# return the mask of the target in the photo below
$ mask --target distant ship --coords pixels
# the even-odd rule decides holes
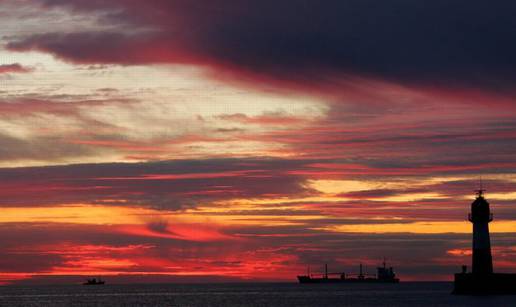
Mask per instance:
[[[101,280],[100,278],[96,279],[97,278],[93,278],[91,279],[87,279],[86,282],[83,283],[83,285],[101,285],[105,284],[105,281]]]
[[[325,263],[325,273],[320,275],[320,277],[315,277],[312,273],[311,275],[309,271],[307,275],[296,276],[300,283],[399,283],[399,279],[396,276],[392,267],[387,268],[384,260],[382,267],[377,267],[377,274],[364,274],[362,264],[360,264],[360,269],[359,274],[332,273],[328,273],[328,267]],[[338,277],[329,277],[336,275]]]

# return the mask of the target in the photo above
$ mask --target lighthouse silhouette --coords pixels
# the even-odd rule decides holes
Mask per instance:
[[[508,294],[516,294],[516,273],[493,273],[493,266],[489,230],[489,224],[493,219],[490,209],[490,205],[484,197],[484,190],[481,183],[480,187],[477,191],[477,196],[471,205],[471,211],[468,216],[468,220],[473,224],[473,242],[472,265],[472,272],[467,272],[467,266],[462,266],[462,272],[454,274],[454,294],[473,295]]]
[[[483,195],[484,191],[481,187],[477,192],[477,196],[471,205],[471,212],[468,217],[469,221],[473,224],[473,245],[472,274],[489,274],[493,273],[493,267],[490,242],[489,228],[489,224],[493,219],[492,212],[491,214],[489,204]]]

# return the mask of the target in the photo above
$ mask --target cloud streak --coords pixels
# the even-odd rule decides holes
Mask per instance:
[[[13,63],[15,64],[4,64],[0,65],[0,76],[1,74],[18,73],[27,73],[32,71],[34,69],[27,67],[25,67],[18,63]]]

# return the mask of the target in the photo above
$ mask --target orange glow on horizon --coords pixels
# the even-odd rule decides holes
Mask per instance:
[[[422,222],[398,223],[366,224],[342,225],[324,227],[315,229],[333,232],[350,233],[403,233],[426,234],[462,233],[472,233],[472,225],[466,222],[448,221],[444,222],[430,221]],[[490,224],[490,233],[516,233],[516,221],[508,220],[500,220],[495,223]]]

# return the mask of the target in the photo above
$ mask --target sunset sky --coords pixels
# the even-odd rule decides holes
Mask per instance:
[[[370,274],[385,256],[402,280],[449,280],[462,264],[470,264],[471,225],[466,218],[481,176],[495,219],[490,225],[495,271],[516,272],[516,18],[516,1],[435,0],[209,0],[0,0],[0,283],[81,282],[85,277],[102,276],[111,282],[211,281],[292,281],[310,265],[315,273],[327,262],[332,271],[356,272],[360,262]]]

